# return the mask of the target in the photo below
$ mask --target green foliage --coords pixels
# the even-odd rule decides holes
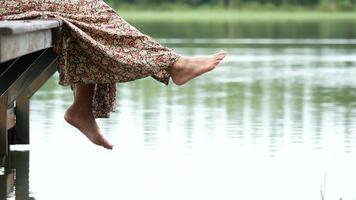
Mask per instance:
[[[351,11],[355,10],[356,4],[356,0],[168,0],[170,1],[164,0],[105,0],[107,3],[116,8],[129,10],[134,9],[166,10],[173,10],[195,8],[199,7],[208,8],[220,9],[221,8],[236,9],[259,10],[273,10],[280,9],[287,10],[311,9],[315,9],[325,11],[334,11],[336,10]]]
[[[345,10],[353,10],[353,5],[352,1],[348,0],[339,0],[339,5],[340,9]]]
[[[293,12],[281,10],[267,11],[259,10],[261,11],[229,10],[214,10],[212,15],[211,9],[201,8],[196,9],[184,10],[169,10],[157,12],[153,10],[127,10],[123,9],[119,11],[121,16],[127,20],[136,22],[140,21],[147,22],[147,21],[151,22],[158,21],[162,23],[163,21],[168,22],[197,22],[201,23],[204,22],[208,23],[225,21],[226,22],[244,22],[248,23],[253,22],[261,22],[263,25],[267,22],[276,22],[280,21],[285,23],[286,21],[291,22],[299,22],[306,21],[310,22],[317,21],[324,21],[328,22],[333,21],[348,21],[355,22],[356,16],[353,12],[335,12],[331,14],[328,12],[317,11],[311,12],[306,10],[302,10]],[[332,27],[326,26],[330,28],[335,28],[335,26]],[[222,30],[226,32],[227,28]],[[353,23],[350,27],[354,27]],[[182,28],[180,25],[178,29]],[[189,29],[183,29],[188,31]]]

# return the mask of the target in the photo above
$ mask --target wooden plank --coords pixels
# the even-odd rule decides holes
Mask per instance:
[[[7,128],[8,130],[14,127],[15,125],[15,113],[14,108],[11,108],[7,110]]]
[[[57,72],[57,59],[56,55],[52,54],[51,56],[48,55],[49,58],[53,60],[46,66],[43,66],[43,69],[40,74],[37,75],[36,79],[31,82],[31,83],[22,94],[27,96],[29,98],[33,96],[42,85],[46,83],[51,76],[56,72]]]
[[[6,85],[6,91],[3,91],[3,95],[8,95],[7,104],[12,104],[10,103],[16,100],[16,126],[15,130],[16,138],[16,144],[29,144],[29,98],[52,76],[57,70],[57,54],[53,51],[53,47],[50,48],[31,56],[37,58],[35,59],[30,57],[26,59],[22,57],[2,76],[8,77],[12,77],[9,83],[4,82],[3,86]],[[13,73],[18,73],[20,70],[20,75],[10,75]],[[31,66],[25,66],[27,62]],[[24,68],[24,71],[19,69]],[[0,88],[0,95],[1,93],[1,86]],[[25,55],[28,57],[29,55]]]
[[[48,80],[57,70],[57,59],[54,59],[53,62],[48,65],[27,88],[22,93],[16,100],[16,127],[15,131],[16,137],[16,144],[29,144],[30,142],[30,132],[29,134],[30,127],[29,120],[30,122],[29,103],[29,98]]]
[[[1,74],[0,79],[0,94],[1,96],[8,92],[8,104],[6,105],[11,105],[14,101],[17,96],[21,93],[24,87],[28,86],[31,80],[25,81],[29,78],[25,76],[26,74],[25,72],[29,70],[29,66],[35,62],[38,58],[44,51],[38,51],[31,54],[26,55],[16,60],[16,62],[12,63],[10,67],[4,72]],[[36,68],[31,70],[36,70],[34,69],[39,68],[42,66],[36,66]],[[32,76],[29,77],[31,78],[36,75],[32,75]],[[22,81],[18,82],[19,79],[24,81]],[[30,73],[27,73],[27,75],[31,75]],[[2,64],[1,62],[0,67]]]
[[[0,33],[1,35],[8,34],[19,34],[24,33],[33,32],[41,30],[46,30],[59,27],[63,24],[62,20],[58,19],[37,19],[35,20],[6,20],[0,21]]]
[[[16,196],[16,200],[26,200],[35,199],[30,197],[29,182],[29,172],[30,166],[29,168],[30,152],[28,151],[11,151],[9,158],[8,168],[16,171],[15,182],[15,186],[16,190],[15,192]]]
[[[7,199],[8,193],[12,196],[16,196],[16,199],[25,200],[31,199],[29,196],[29,151],[18,151],[14,150],[7,157],[3,157],[3,161],[0,170],[0,199]]]
[[[6,199],[7,195],[11,192],[14,191],[16,172],[15,170],[11,170],[5,169],[5,170],[4,174],[0,176],[0,193],[1,199]]]
[[[24,55],[40,50],[48,48],[52,46],[52,32],[49,28],[48,30],[43,30],[21,34],[7,35],[0,35],[0,62],[4,62]]]
[[[21,95],[17,97],[16,102],[16,130],[15,128],[16,134],[16,144],[29,144],[29,132],[30,127],[29,122],[30,124],[29,116],[30,118],[29,111],[29,98],[25,95]]]
[[[16,143],[21,144],[29,144],[29,104],[28,99],[57,71],[57,59],[58,55],[53,51],[53,46],[51,48],[41,51],[26,55],[20,58],[7,69],[0,77],[0,97],[6,97],[5,102],[0,103],[3,107],[7,107],[16,100],[17,104],[15,114],[16,112]],[[0,142],[1,148],[4,148],[5,143]],[[7,120],[7,117],[3,118]]]
[[[36,55],[33,55],[37,57],[33,63],[22,72],[20,76],[19,75],[16,79],[12,79],[12,83],[7,87],[8,101],[8,105],[15,101],[17,97],[21,94],[25,94],[23,93],[27,90],[28,92],[28,87],[31,86],[32,82],[36,80],[42,73],[44,71],[49,67],[47,66],[52,66],[52,72],[53,70],[53,63],[56,62],[57,56],[53,50],[52,48],[49,48],[40,53]],[[19,63],[15,65],[13,70],[18,71],[18,67],[19,69],[23,64],[30,63],[28,62],[24,62],[26,63],[19,62]],[[29,98],[34,93],[28,93],[27,91]],[[44,77],[46,80],[50,77]],[[11,73],[13,71],[7,70]],[[34,92],[36,91],[31,91]]]
[[[7,166],[8,162],[8,156],[6,155],[0,155],[0,161],[1,161],[0,165],[0,169],[2,169]]]
[[[0,76],[1,78],[2,74],[6,72],[18,59],[17,57],[17,59],[13,59],[9,61],[2,63],[0,63]]]
[[[0,96],[0,156],[7,156],[8,154],[8,147],[9,149],[8,143],[8,139],[7,120],[7,106],[6,106],[8,103],[7,95],[2,95],[4,96]]]
[[[52,46],[61,29],[62,24],[63,24],[62,20],[56,19],[42,20],[10,20],[0,21],[0,62],[4,62],[15,58],[27,54]]]
[[[15,131],[16,137],[16,144],[30,144],[30,135],[29,131],[30,127],[29,120],[30,122],[29,105],[29,98],[48,80],[57,70],[57,59],[56,55],[52,54],[50,55],[46,54],[44,55],[48,58],[53,59],[53,61],[43,68],[42,72],[37,76],[35,80],[31,82],[31,83],[21,94],[16,100],[16,127]]]

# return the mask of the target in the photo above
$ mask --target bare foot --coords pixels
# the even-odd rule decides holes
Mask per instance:
[[[72,105],[67,109],[65,113],[64,118],[67,122],[81,131],[87,138],[93,142],[93,143],[108,149],[112,149],[113,145],[108,142],[103,136],[100,131],[98,124],[97,124],[95,119],[92,114],[91,111],[80,111],[82,110],[76,108]]]
[[[171,68],[170,70],[172,81],[177,85],[182,85],[194,78],[207,72],[212,70],[224,59],[226,55],[225,51],[221,50],[219,52],[209,56],[195,57],[189,57],[181,56]]]

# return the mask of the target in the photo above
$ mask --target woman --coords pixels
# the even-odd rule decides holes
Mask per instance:
[[[64,119],[70,124],[78,129],[94,143],[111,150],[114,146],[106,140],[96,122],[95,118],[107,117],[114,108],[116,89],[115,83],[131,81],[150,76],[163,83],[168,84],[170,77],[175,85],[182,85],[194,78],[215,68],[225,56],[225,52],[221,51],[209,56],[199,57],[190,57],[179,55],[169,48],[163,46],[149,36],[142,33],[119,16],[119,14],[102,0],[0,0],[0,20],[39,19],[57,18],[63,21],[62,31],[54,46],[54,50],[58,55],[58,70],[60,77],[59,84],[66,86],[70,85],[74,93],[74,103],[65,111]]]

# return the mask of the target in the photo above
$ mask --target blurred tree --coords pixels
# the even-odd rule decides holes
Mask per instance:
[[[204,5],[208,4],[215,5],[222,5],[227,8],[249,4],[263,5],[264,4],[271,4],[276,6],[287,5],[313,6],[318,5],[338,6],[349,7],[353,8],[356,4],[356,0],[105,0],[113,5],[119,5],[124,3],[129,4],[149,5],[151,4],[155,5],[165,3],[172,3],[192,5]]]

